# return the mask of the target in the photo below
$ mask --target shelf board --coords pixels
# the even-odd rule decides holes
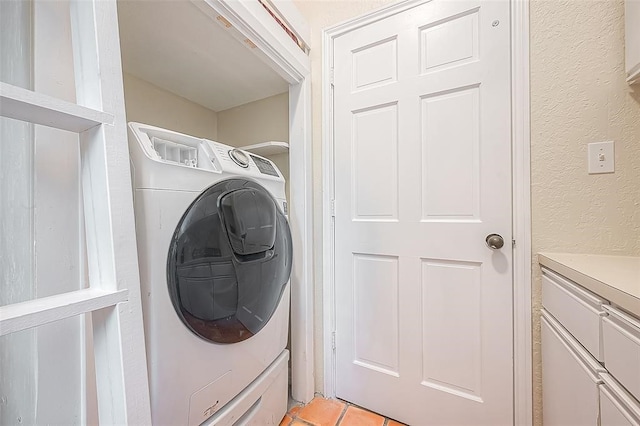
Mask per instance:
[[[279,154],[288,153],[289,148],[289,144],[287,142],[277,141],[269,141],[266,142],[250,145],[239,147],[239,149],[251,152],[261,156],[267,156]]]
[[[79,133],[101,124],[112,124],[114,119],[113,115],[35,92],[23,88],[0,82],[0,115],[5,117]]]
[[[128,290],[105,291],[105,290],[89,288],[75,291],[4,306],[0,306],[0,336],[12,333],[78,315],[109,307],[128,300]]]

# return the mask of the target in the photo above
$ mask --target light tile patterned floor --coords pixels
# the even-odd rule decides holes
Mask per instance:
[[[281,422],[280,426],[338,426],[404,426],[402,424],[390,419],[385,418],[379,415],[339,400],[316,397],[308,404],[304,406],[293,406]]]

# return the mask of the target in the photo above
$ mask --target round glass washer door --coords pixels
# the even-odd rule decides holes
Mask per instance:
[[[215,184],[203,192],[190,206],[181,219],[171,240],[167,264],[167,278],[169,294],[176,312],[184,324],[199,337],[214,343],[235,343],[245,340],[259,332],[267,323],[277,308],[291,273],[292,259],[292,245],[290,231],[287,220],[276,201],[266,189],[256,182],[244,179],[228,179]]]

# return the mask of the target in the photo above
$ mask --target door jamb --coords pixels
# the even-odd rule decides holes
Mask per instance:
[[[532,258],[530,160],[530,99],[529,36],[529,0],[511,0],[511,63],[512,85],[512,171],[513,233],[516,243],[514,247],[513,285],[514,369],[514,424],[531,425],[533,421],[532,332]]]
[[[191,0],[214,20],[220,15],[232,25],[231,31],[238,31],[241,41],[250,40],[257,48],[255,53],[264,60],[289,83],[289,135],[290,193],[289,220],[293,242],[293,253],[294,259],[291,276],[291,384],[293,400],[308,403],[314,396],[315,385],[314,381],[313,270],[312,176],[311,82],[309,57],[296,45],[262,6],[259,2],[248,2],[225,0]],[[293,16],[294,9],[287,7],[279,11],[293,21],[304,25],[304,19],[300,16]],[[308,42],[308,27],[298,25],[299,34]]]
[[[529,0],[509,0],[511,12],[511,67],[512,89],[512,186],[513,237],[515,242],[513,253],[513,290],[514,424],[531,425],[533,421],[532,355],[531,246],[530,157],[529,46]],[[411,8],[430,0],[405,0],[323,30],[322,114],[323,190],[323,345],[324,375],[323,392],[325,397],[335,397],[335,323],[334,240],[334,154],[333,89],[333,46],[336,38],[356,29]]]

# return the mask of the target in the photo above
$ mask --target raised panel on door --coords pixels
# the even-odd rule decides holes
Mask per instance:
[[[428,221],[451,220],[480,220],[480,211],[479,188],[480,184],[479,133],[479,86],[452,89],[443,93],[432,94],[421,99],[421,111],[422,181],[423,185],[422,202],[422,220]]]
[[[354,293],[353,303],[354,321],[354,347],[353,362],[358,365],[388,375],[399,376],[399,352],[398,261],[398,257],[359,254],[355,254],[353,258],[353,271]]]
[[[352,91],[363,90],[387,83],[397,81],[397,39],[393,36],[392,38],[375,42],[370,45],[364,46],[353,51],[352,58],[353,63],[352,80]]]
[[[358,220],[397,220],[398,210],[397,136],[397,103],[387,105],[379,105],[363,110],[354,112],[352,120],[351,176],[353,211],[353,219]],[[379,148],[371,151],[372,145]]]
[[[421,68],[422,73],[436,71],[442,67],[458,65],[478,59],[479,44],[478,27],[478,14],[479,8],[474,8],[470,10],[427,25],[420,29],[420,46]]]
[[[431,259],[422,259],[422,333],[423,375],[421,384],[439,391],[446,392],[478,402],[482,402],[482,355],[481,348],[482,338],[481,315],[482,309],[480,264],[469,262],[447,261]]]

